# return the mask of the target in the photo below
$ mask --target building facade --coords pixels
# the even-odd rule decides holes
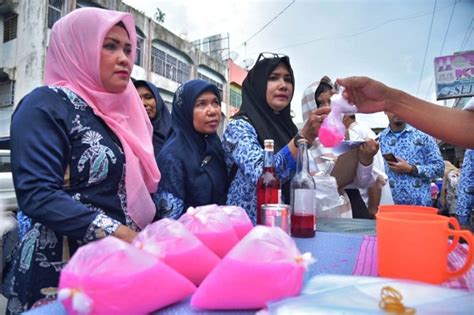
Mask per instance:
[[[199,78],[216,84],[221,91],[224,102],[228,103],[227,67],[226,62],[212,57],[201,51],[196,46],[174,34],[142,13],[118,0],[97,0],[93,1],[83,0],[0,0],[0,34],[1,38],[0,59],[0,135],[8,135],[11,114],[14,108],[25,95],[35,88],[42,85],[46,52],[51,28],[54,23],[63,16],[77,8],[86,7],[96,7],[132,13],[135,19],[137,35],[137,54],[132,73],[133,79],[150,81],[157,85],[164,100],[170,111],[174,92],[181,83],[191,79]],[[223,113],[227,112],[227,108],[223,108]]]

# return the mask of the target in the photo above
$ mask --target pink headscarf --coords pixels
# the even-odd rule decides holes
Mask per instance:
[[[120,140],[124,150],[126,163],[125,180],[128,213],[132,219],[141,229],[153,220],[156,209],[150,193],[155,192],[160,178],[160,173],[154,157],[152,142],[152,127],[145,110],[131,81],[123,92],[115,94],[107,92],[104,88],[100,76],[100,55],[105,36],[115,24],[122,21],[127,29],[132,46],[131,59],[135,60],[136,42],[135,24],[132,16],[128,13],[92,8],[82,8],[74,11],[55,23],[52,30],[46,60],[44,84],[67,87],[83,98],[93,110],[94,113],[102,119]]]

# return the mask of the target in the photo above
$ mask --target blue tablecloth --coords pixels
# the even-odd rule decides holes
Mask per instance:
[[[317,260],[315,264],[311,265],[306,276],[306,280],[317,274],[342,274],[347,275],[352,274],[363,239],[362,235],[343,233],[325,232],[317,231],[315,238],[306,239],[294,238],[301,253],[310,251]],[[251,314],[255,312],[241,311],[216,312],[206,311],[196,311],[191,309],[189,305],[189,300],[184,301],[173,305],[159,311],[155,314],[214,314],[218,313],[233,314]],[[59,301],[36,309],[31,310],[24,314],[33,315],[66,315],[66,312]],[[366,226],[367,230],[372,226],[372,231],[375,225],[371,223]],[[343,229],[340,232],[348,232]],[[345,222],[344,225],[350,224]]]

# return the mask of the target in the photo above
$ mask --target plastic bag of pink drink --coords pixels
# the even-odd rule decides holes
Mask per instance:
[[[61,272],[60,276],[58,298],[63,304],[69,314],[146,314],[179,301],[193,294],[196,288],[189,280],[167,265],[152,255],[114,237],[110,236],[101,240],[93,242],[79,248]]]
[[[178,221],[180,222],[203,243],[219,257],[224,257],[239,240],[235,232],[232,224],[228,216],[216,205],[205,205],[207,206],[195,207],[197,208],[190,207],[185,214],[180,217]]]
[[[233,309],[256,309],[263,308],[267,302],[299,294],[302,286],[305,269],[305,258],[301,255],[294,242],[284,231],[277,227],[255,226],[228,254],[208,276],[203,282],[191,299],[191,307],[199,309],[228,310]]]
[[[230,220],[239,239],[242,239],[253,227],[253,225],[245,210],[243,208],[236,206],[220,206],[221,210],[225,212],[228,216]]]
[[[339,93],[331,96],[331,111],[328,116],[323,122],[318,132],[319,141],[326,147],[333,147],[339,144],[343,140],[345,135],[346,129],[343,123],[343,114],[354,114],[357,110],[356,106],[349,104],[347,100],[342,95],[344,89],[341,86]]]
[[[169,219],[163,219],[149,225],[139,233],[132,243],[135,246],[150,253],[163,261],[198,286],[202,281],[219,262],[221,259],[208,248],[195,236],[184,227],[180,222]]]

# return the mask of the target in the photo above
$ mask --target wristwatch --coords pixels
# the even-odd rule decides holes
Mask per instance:
[[[304,139],[306,138],[302,135],[301,134],[299,130],[298,132],[293,139],[293,142],[296,148],[297,147],[298,149],[298,142],[300,139]]]
[[[410,171],[410,175],[414,176],[418,175],[418,170],[416,166],[417,165],[411,164],[410,164],[412,168],[411,173]]]

